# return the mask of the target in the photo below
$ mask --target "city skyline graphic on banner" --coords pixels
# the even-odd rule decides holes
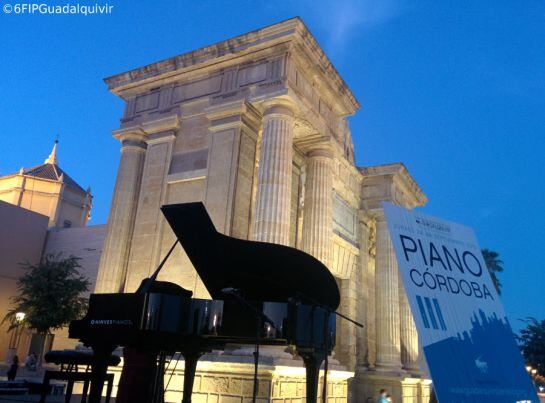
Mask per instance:
[[[396,254],[399,270],[418,331],[419,338],[438,398],[441,403],[453,403],[488,402],[493,403],[538,402],[533,385],[525,369],[522,356],[513,336],[512,329],[486,267],[482,254],[473,230],[468,227],[407,210],[389,203],[383,203],[392,242]]]

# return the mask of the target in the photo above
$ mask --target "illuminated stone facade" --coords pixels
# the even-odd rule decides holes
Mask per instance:
[[[174,240],[174,236],[158,209],[163,204],[203,201],[217,229],[230,236],[289,245],[311,253],[326,264],[337,279],[341,292],[340,312],[365,323],[362,331],[342,319],[338,321],[337,344],[333,361],[338,360],[337,373],[343,368],[356,374],[341,399],[364,402],[386,386],[398,402],[426,402],[430,383],[423,379],[418,366],[418,341],[399,276],[380,205],[383,199],[410,208],[423,205],[427,199],[402,163],[362,168],[355,165],[353,145],[347,119],[359,109],[360,105],[301,20],[295,18],[207,47],[105,79],[111,92],[126,101],[120,128],[112,132],[121,144],[121,157],[95,292],[133,292],[143,278],[151,274]],[[195,297],[208,298],[206,290],[182,249],[178,248],[160,274],[161,279],[175,282],[193,291]],[[293,359],[284,365],[300,367],[300,360]]]

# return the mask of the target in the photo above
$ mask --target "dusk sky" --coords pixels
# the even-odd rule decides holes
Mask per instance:
[[[401,0],[323,1],[132,1],[108,0],[113,9],[110,15],[79,16],[69,15],[20,15],[0,13],[0,151],[0,176],[44,162],[58,134],[60,166],[84,187],[91,186],[94,197],[91,225],[106,223],[119,157],[119,144],[110,134],[118,127],[124,103],[109,92],[101,79],[296,16],[301,16],[363,107],[350,121],[358,165],[363,166],[403,161],[430,200],[421,211],[473,227],[482,246],[499,252],[504,261],[503,300],[513,327],[520,328],[519,319],[529,316],[545,319],[544,245],[545,241],[545,167],[545,1],[405,1]],[[95,4],[86,0],[79,4]]]

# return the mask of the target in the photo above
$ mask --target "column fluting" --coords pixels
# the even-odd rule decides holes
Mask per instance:
[[[401,354],[401,360],[403,365],[403,369],[411,373],[417,374],[419,371],[419,365],[418,360],[419,352],[418,335],[405,290],[401,278],[399,278],[400,319]]]
[[[390,371],[401,371],[401,365],[399,290],[399,284],[397,263],[383,213],[381,212],[376,219],[376,234],[377,238],[376,251],[376,317],[377,335],[376,339],[377,349],[376,365],[377,370]]]
[[[333,185],[332,162],[332,156],[328,150],[315,150],[308,153],[304,202],[303,229],[303,250],[317,258],[329,267],[331,263],[332,247],[331,242],[333,214],[332,189]]]
[[[127,268],[129,250],[134,223],[146,149],[146,143],[141,139],[122,139],[121,157],[108,220],[108,229],[100,262],[95,292],[100,293],[113,293],[122,292]]]
[[[258,241],[288,245],[289,241],[292,168],[293,140],[293,128],[294,124],[293,113],[287,106],[281,105],[269,106],[265,111],[263,119],[263,130],[259,164],[254,233],[254,239]]]

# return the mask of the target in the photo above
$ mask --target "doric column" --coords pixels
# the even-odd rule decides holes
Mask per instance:
[[[292,110],[286,104],[277,103],[266,107],[263,119],[263,130],[259,164],[254,233],[254,240],[287,245],[289,241],[292,168],[293,131],[294,122]]]
[[[375,306],[374,301],[375,289],[374,270],[371,271],[370,253],[371,245],[370,239],[372,231],[370,217],[361,209],[358,215],[360,230],[360,247],[358,263],[359,267],[357,271],[357,286],[360,291],[360,297],[357,303],[357,320],[364,325],[363,329],[357,328],[357,370],[361,372],[370,367],[374,357],[375,325]]]
[[[342,320],[337,320],[337,340],[335,350],[341,363],[347,367],[351,371],[355,370],[357,359],[357,327],[348,321]],[[339,312],[351,318],[357,318],[358,291],[356,281],[357,268],[354,266],[348,279],[339,279],[340,285],[340,289],[341,299],[339,308]]]
[[[138,205],[128,263],[128,270],[124,287],[124,292],[135,292],[143,279],[150,276],[155,269],[161,257],[160,253],[162,226],[166,223],[160,209],[164,201],[166,189],[166,178],[170,164],[173,145],[177,133],[174,129],[148,134],[147,143],[147,149],[142,176],[142,187],[138,201]]]
[[[145,156],[146,146],[143,133],[128,132],[115,135],[122,141],[121,155],[108,222],[108,230],[101,258],[95,292],[100,293],[114,293],[122,291],[127,265],[129,248],[133,229],[138,197],[140,189],[142,170]]]
[[[398,271],[397,263],[388,231],[384,215],[381,210],[377,215],[376,220],[376,235],[377,239],[376,250],[376,287],[375,291],[376,305],[376,317],[377,335],[376,339],[377,349],[376,365],[377,370],[397,372],[401,370],[400,337],[400,327]]]
[[[418,335],[405,290],[401,278],[399,278],[400,319],[401,351],[401,358],[403,366],[403,369],[413,374],[418,374],[420,371],[418,361],[419,350],[418,339]]]
[[[317,258],[329,267],[331,263],[332,246],[331,242],[333,214],[332,189],[333,185],[332,162],[332,156],[330,151],[325,149],[317,149],[309,152],[307,156],[306,181],[304,198],[303,233],[303,250]]]

